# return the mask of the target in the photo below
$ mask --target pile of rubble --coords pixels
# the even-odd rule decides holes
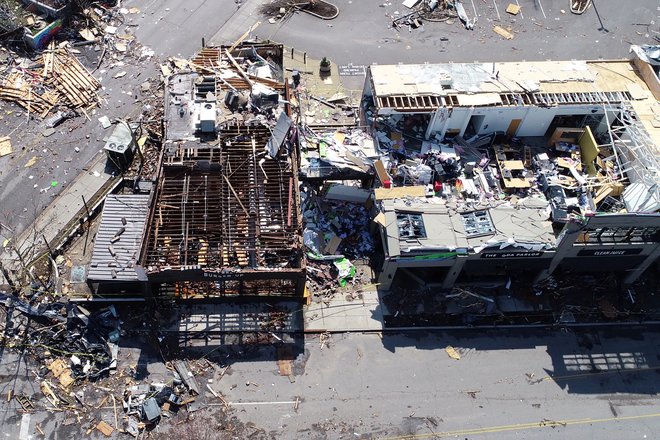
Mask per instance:
[[[370,134],[362,128],[345,128],[334,130],[313,129],[305,124],[300,126],[300,144],[302,153],[301,164],[301,169],[303,180],[311,181],[320,180],[346,180],[371,179],[373,175],[373,169],[374,161],[380,158],[382,153],[376,149],[374,142]]]
[[[387,325],[399,327],[430,325],[561,325],[591,322],[657,320],[657,312],[653,312],[657,302],[654,297],[655,286],[647,278],[648,286],[640,284],[634,288],[628,288],[625,295],[621,295],[616,275],[610,274],[603,278],[563,271],[538,283],[526,277],[495,277],[485,280],[458,283],[449,291],[442,290],[432,282],[420,283],[416,276],[403,277],[382,300],[390,313],[385,318]]]
[[[113,305],[92,314],[81,306],[56,302],[43,302],[35,307],[10,295],[0,294],[0,301],[5,307],[9,322],[3,330],[3,346],[20,349],[30,353],[50,369],[63,387],[67,388],[76,381],[84,379],[95,380],[117,369],[117,342],[121,335],[121,327],[117,311]]]
[[[477,19],[476,15],[473,19],[470,19],[461,0],[406,0],[402,4],[413,11],[401,16],[398,10],[391,16],[393,28],[399,30],[404,27],[408,27],[409,30],[420,28],[423,26],[424,21],[433,22],[444,22],[451,24],[457,17],[462,22],[466,29],[470,30],[474,29]],[[383,7],[391,4],[386,3],[381,5]]]
[[[29,396],[9,390],[7,398],[15,400],[27,413],[39,408],[65,413],[64,425],[76,423],[85,428],[87,435],[96,430],[109,437],[116,431],[128,433],[136,438],[165,419],[173,417],[183,409],[189,414],[202,408],[206,400],[199,380],[204,380],[211,394],[223,404],[220,414],[228,414],[229,405],[222,395],[211,387],[213,374],[217,372],[216,365],[204,359],[195,361],[173,360],[164,365],[172,374],[171,380],[163,382],[143,382],[134,363],[119,364],[119,340],[133,335],[134,322],[128,323],[128,331],[122,328],[125,323],[120,319],[118,309],[113,305],[92,311],[78,305],[54,302],[31,305],[11,295],[0,294],[0,313],[2,326],[0,330],[0,347],[26,354],[37,363],[34,371],[43,397]],[[95,411],[89,410],[102,408],[107,403],[111,403],[114,414],[114,428],[111,418],[107,421]],[[277,329],[277,322],[269,323],[269,328]],[[220,379],[227,370],[226,366],[221,372]]]
[[[139,13],[137,8],[126,9],[106,6],[101,2],[95,2],[93,6],[67,2],[55,2],[48,5],[39,5],[36,11],[32,13],[32,7],[16,11],[28,25],[33,22],[38,29],[48,30],[54,24],[52,30],[43,36],[35,36],[33,44],[27,45],[38,52],[25,52],[20,45],[13,50],[7,47],[8,54],[4,62],[7,66],[0,75],[0,99],[17,103],[31,113],[43,118],[53,111],[59,110],[68,117],[98,106],[100,102],[98,91],[101,87],[100,80],[92,76],[106,59],[107,69],[100,69],[101,78],[109,69],[120,68],[124,65],[126,56],[139,62],[154,56],[153,50],[140,45],[135,39],[130,26],[124,26],[124,16]],[[118,71],[112,77],[119,78],[126,75],[126,71]],[[94,57],[94,65],[89,65]]]
[[[368,258],[373,255],[374,243],[369,230],[370,217],[367,206],[369,192],[356,187],[340,184],[325,185],[323,192],[318,192],[309,186],[303,186],[301,191],[303,215],[305,222],[304,241],[307,248],[307,272],[308,288],[312,293],[322,297],[330,297],[343,288],[358,286],[370,281],[363,271],[357,269],[351,260]],[[356,192],[360,196],[356,199],[352,197]]]
[[[34,62],[26,59],[16,60],[6,74],[0,81],[0,99],[16,102],[28,111],[38,115],[43,118],[56,107],[84,110],[98,105],[99,99],[96,91],[100,88],[100,84],[66,47],[57,47],[53,44]]]

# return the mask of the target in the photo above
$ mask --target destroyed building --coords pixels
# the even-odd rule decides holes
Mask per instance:
[[[206,47],[191,61],[177,60],[178,70],[168,75],[165,84],[165,133],[157,178],[152,182],[138,182],[134,194],[110,196],[106,199],[88,278],[97,293],[131,284],[134,293],[180,299],[231,296],[269,296],[302,297],[305,281],[298,183],[298,164],[295,132],[282,96],[287,93],[282,70],[282,45],[243,43],[234,47]]]
[[[375,188],[375,217],[384,250],[384,260],[378,283],[386,290],[401,274],[448,289],[458,281],[476,280],[485,275],[524,275],[539,281],[560,269],[575,272],[617,272],[625,284],[634,282],[660,256],[660,188],[658,103],[640,68],[645,63],[624,61],[590,61],[396,65],[370,65],[365,82],[362,110],[362,124],[371,125],[381,157],[375,164],[379,188]]]

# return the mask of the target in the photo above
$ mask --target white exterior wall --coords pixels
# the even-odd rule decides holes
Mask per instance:
[[[505,132],[508,128],[512,120],[517,119],[524,119],[527,112],[527,108],[483,108],[474,110],[473,115],[484,115],[485,117],[483,122],[477,134],[488,134],[497,131]]]
[[[444,136],[448,130],[458,130],[462,136],[472,116],[484,116],[484,120],[479,128],[478,134],[488,134],[496,131],[505,132],[513,119],[522,119],[515,136],[544,136],[554,117],[558,115],[584,115],[591,114],[592,110],[597,110],[596,114],[603,114],[603,108],[596,105],[586,105],[582,106],[567,106],[543,107],[530,106],[520,107],[483,107],[479,108],[454,107],[448,121],[444,121],[440,118],[432,118],[427,133],[428,137],[432,137],[436,132]],[[604,130],[605,126],[598,127]]]
[[[540,136],[544,135],[556,114],[557,107],[546,108],[536,107],[529,107],[528,111],[517,132],[517,136]]]
[[[470,108],[453,108],[451,115],[448,122],[444,128],[445,132],[448,130],[460,130],[462,131],[469,121],[469,117],[471,110]],[[433,127],[432,132],[441,131],[444,124],[442,124]],[[444,135],[445,133],[443,132],[440,134]]]

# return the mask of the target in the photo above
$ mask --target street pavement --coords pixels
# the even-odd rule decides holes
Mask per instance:
[[[356,334],[334,335],[322,345],[318,336],[308,338],[294,366],[295,381],[277,374],[277,365],[266,353],[258,360],[232,363],[229,375],[214,383],[238,411],[243,422],[251,421],[277,439],[424,439],[443,438],[496,439],[569,439],[653,439],[660,430],[660,404],[658,400],[660,364],[658,334],[649,330],[631,331],[566,332],[560,331],[490,331],[487,335],[477,330],[469,332],[394,334]],[[460,360],[451,359],[445,350],[448,345],[454,347],[461,356]]]
[[[450,24],[427,22],[419,29],[395,29],[391,28],[392,19],[406,14],[410,11],[397,0],[332,0],[340,9],[339,17],[330,21],[321,21],[305,13],[296,13],[289,19],[274,25],[256,15],[251,7],[256,1],[247,1],[236,14],[244,21],[250,18],[264,21],[254,34],[303,50],[320,58],[326,56],[338,64],[346,64],[448,62],[595,59],[627,58],[630,44],[650,44],[660,29],[658,0],[638,0],[627,2],[612,0],[594,0],[593,5],[582,16],[569,13],[569,0],[462,0],[470,19],[478,17],[473,31],[467,31],[457,19]],[[223,42],[233,39],[248,29],[245,25],[239,29],[221,27],[212,42]],[[515,36],[507,41],[492,31],[494,24],[509,29]],[[508,3],[519,3],[522,12],[516,16],[505,13]]]
[[[655,439],[660,431],[660,403],[656,397],[660,389],[660,335],[657,329],[616,329],[593,331],[490,330],[484,331],[347,334],[334,334],[329,338],[316,335],[297,342],[289,375],[279,375],[282,367],[275,346],[204,347],[208,359],[229,365],[229,369],[217,368],[212,378],[201,380],[204,391],[207,385],[222,393],[234,416],[249,427],[267,433],[254,438],[293,439],[395,439],[399,440],[453,438],[468,439],[593,439],[606,440]],[[18,439],[22,426],[32,438],[37,438],[36,423],[47,433],[46,438],[105,438],[96,431],[85,433],[88,423],[80,424],[73,419],[63,426],[63,413],[41,410],[46,403],[38,387],[37,369],[26,360],[6,351],[0,351],[0,394],[0,420],[5,438]],[[148,344],[124,341],[120,353],[120,369],[137,362],[146,382],[168,382],[172,375]],[[17,402],[3,398],[10,392],[31,396],[37,408],[26,421]],[[113,406],[106,404],[92,410],[94,418],[114,424]],[[205,390],[206,409],[221,411],[224,403]],[[167,437],[167,429],[184,418],[183,413],[159,425],[158,431]],[[88,384],[86,400],[99,401],[104,394]],[[216,423],[206,426],[208,439],[222,438]],[[446,348],[451,345],[461,357],[457,361],[448,355]],[[195,424],[195,412],[185,424]]]

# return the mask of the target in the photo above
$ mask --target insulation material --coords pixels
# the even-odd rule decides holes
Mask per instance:
[[[598,146],[589,126],[586,126],[584,133],[580,137],[579,142],[581,153],[581,158],[586,168],[587,172],[590,176],[595,176],[597,173],[595,166],[595,161],[599,151]]]

